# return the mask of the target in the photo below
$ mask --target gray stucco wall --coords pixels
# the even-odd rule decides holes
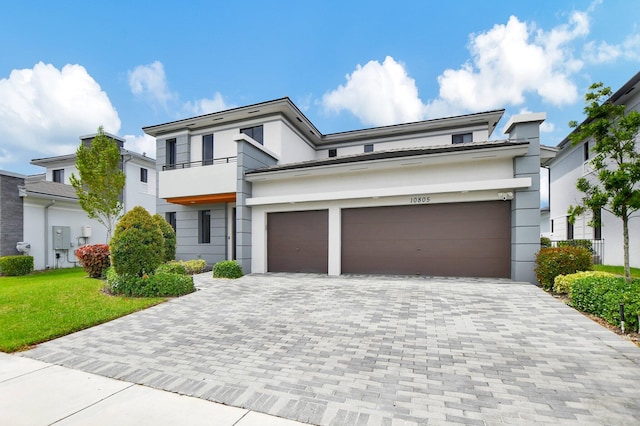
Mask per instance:
[[[0,256],[16,255],[20,254],[16,249],[16,243],[23,240],[23,200],[19,195],[18,186],[24,184],[24,179],[16,177],[0,174]]]
[[[246,171],[277,164],[277,160],[268,154],[244,140],[238,140],[238,157],[236,204],[237,208],[236,219],[236,259],[241,266],[244,273],[251,273],[251,209],[246,206],[246,200],[252,196],[252,185],[244,179]]]

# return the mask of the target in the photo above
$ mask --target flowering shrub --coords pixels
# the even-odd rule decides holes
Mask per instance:
[[[84,245],[75,250],[75,254],[84,270],[88,273],[91,278],[98,278],[103,277],[106,271],[110,266],[110,255],[109,246],[105,244],[95,244],[91,245]]]
[[[543,248],[536,254],[536,263],[535,272],[538,281],[545,290],[549,290],[553,287],[554,281],[556,276],[570,274],[580,271],[592,270],[592,256],[590,252],[584,248],[578,247],[557,247],[555,248]]]
[[[587,277],[614,277],[616,275],[608,272],[600,271],[582,271],[571,274],[563,275],[559,275],[555,278],[553,288],[553,292],[560,294],[568,294],[573,284],[576,280],[581,279]]]

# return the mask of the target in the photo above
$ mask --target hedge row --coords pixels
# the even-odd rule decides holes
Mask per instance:
[[[554,281],[557,276],[571,274],[580,271],[592,270],[592,254],[587,249],[580,247],[557,247],[555,248],[542,248],[538,253],[536,257],[536,265],[535,272],[538,281],[545,290],[551,290],[554,284]]]
[[[17,276],[26,275],[34,271],[34,260],[33,256],[19,255],[14,256],[8,256],[0,257],[0,274],[7,276]]]

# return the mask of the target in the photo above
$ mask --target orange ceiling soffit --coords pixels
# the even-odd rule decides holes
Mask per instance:
[[[202,204],[212,204],[219,203],[236,202],[236,193],[235,193],[211,194],[194,196],[190,196],[169,198],[166,199],[167,202],[175,204],[187,205]]]

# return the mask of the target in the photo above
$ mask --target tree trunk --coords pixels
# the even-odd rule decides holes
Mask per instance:
[[[624,260],[624,266],[625,278],[627,282],[631,283],[631,277],[629,259],[629,231],[628,226],[629,218],[625,208],[624,213],[622,217],[623,227],[623,238]]]

